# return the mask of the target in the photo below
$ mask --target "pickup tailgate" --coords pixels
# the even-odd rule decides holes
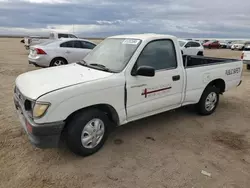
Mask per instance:
[[[185,66],[186,76],[186,86],[185,97],[184,102],[189,103],[198,102],[206,86],[212,81],[217,80],[221,80],[221,83],[224,87],[226,91],[237,86],[241,83],[243,64],[241,60],[226,59],[210,58],[202,57],[204,58],[200,58],[202,64],[198,65],[197,63],[197,59],[193,62],[193,66]],[[198,56],[193,58],[199,58]]]

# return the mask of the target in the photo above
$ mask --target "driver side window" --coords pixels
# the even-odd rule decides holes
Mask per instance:
[[[173,69],[177,67],[176,51],[175,50],[174,43],[170,40],[157,40],[149,43],[148,43],[139,56],[137,60],[137,62],[135,68],[137,68],[141,66],[148,66],[152,67],[156,70]]]
[[[189,42],[184,46],[187,47],[191,47],[191,42]]]

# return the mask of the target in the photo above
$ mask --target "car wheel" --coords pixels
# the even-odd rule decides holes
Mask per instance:
[[[69,148],[72,152],[78,155],[83,156],[87,156],[95,153],[100,149],[101,149],[105,142],[107,138],[110,131],[111,123],[105,113],[96,109],[90,109],[76,114],[72,119],[71,117],[71,121],[66,124],[67,128],[66,135],[66,141]]]
[[[209,45],[208,48],[211,49],[211,45]]]
[[[214,86],[208,86],[204,91],[199,102],[196,107],[197,107],[197,112],[201,115],[209,115],[213,113],[216,109],[219,101],[219,89]]]
[[[56,58],[52,60],[50,64],[50,67],[57,66],[59,66],[63,65],[68,64],[66,60],[62,58]]]
[[[250,70],[250,65],[247,65],[247,70]]]

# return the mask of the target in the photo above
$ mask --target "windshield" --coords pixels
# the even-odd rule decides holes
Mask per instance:
[[[138,39],[113,38],[107,38],[93,49],[84,59],[84,60],[88,65],[93,64],[98,64],[110,70],[115,72],[119,72],[123,70],[134,53],[142,41]]]
[[[183,41],[179,41],[179,44],[181,47],[185,45],[183,44],[187,43]]]

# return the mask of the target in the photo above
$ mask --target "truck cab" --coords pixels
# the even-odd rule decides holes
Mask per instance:
[[[65,139],[68,146],[73,152],[82,156],[90,155],[98,151],[104,144],[110,131],[115,127],[146,117],[183,106],[192,104],[196,106],[197,112],[202,115],[210,115],[215,111],[219,102],[219,95],[230,89],[240,85],[242,72],[242,61],[233,59],[227,59],[196,56],[182,56],[178,40],[175,36],[154,34],[140,34],[138,35],[122,35],[109,37],[99,44],[82,60],[73,64],[28,72],[18,76],[15,83],[14,96],[14,101],[21,124],[28,134],[31,143],[40,148],[57,147],[61,139]]]

